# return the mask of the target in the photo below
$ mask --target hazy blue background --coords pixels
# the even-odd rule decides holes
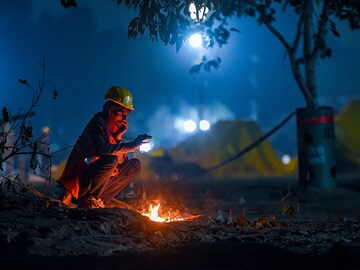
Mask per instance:
[[[167,47],[160,43],[152,43],[146,35],[130,42],[127,37],[127,26],[134,13],[110,0],[78,0],[78,8],[65,10],[57,0],[0,0],[0,106],[8,105],[14,115],[21,107],[26,108],[31,104],[31,91],[17,82],[19,78],[27,79],[35,87],[41,72],[38,63],[45,55],[47,79],[52,81],[59,93],[58,99],[52,100],[52,89],[48,88],[35,111],[37,115],[30,120],[38,134],[45,125],[52,129],[53,150],[73,144],[89,119],[95,112],[100,111],[103,103],[102,95],[110,85],[121,85],[132,91],[136,110],[130,117],[129,138],[139,133],[151,133],[157,146],[170,146],[187,136],[174,128],[175,117],[196,118],[198,109],[203,107],[204,115],[213,123],[222,119],[256,119],[265,132],[296,109],[306,104],[290,72],[284,49],[275,37],[251,20],[242,20],[238,27],[241,33],[234,33],[229,44],[221,49],[216,48],[206,53],[223,58],[220,69],[210,73],[189,74],[190,67],[200,59],[204,52],[186,45],[177,53],[174,47]],[[360,61],[360,32],[351,32],[341,23],[342,39],[329,37],[329,43],[333,49],[333,57],[319,63],[318,76],[320,104],[333,106],[337,110],[341,109],[349,99],[360,98],[360,78],[358,70]],[[292,155],[296,152],[295,137],[295,123],[294,119],[271,139],[280,154],[288,153]],[[283,20],[285,26],[291,26],[292,17],[287,15]],[[290,36],[293,28],[283,29]]]

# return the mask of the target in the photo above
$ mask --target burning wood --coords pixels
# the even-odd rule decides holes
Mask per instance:
[[[149,219],[154,221],[157,222],[169,222],[182,221],[186,220],[183,218],[179,218],[178,215],[172,215],[170,211],[168,211],[168,217],[166,218],[162,216],[159,215],[160,202],[155,206],[152,205],[154,204],[150,204],[149,209],[147,213],[142,213],[143,216],[145,216],[149,217]]]

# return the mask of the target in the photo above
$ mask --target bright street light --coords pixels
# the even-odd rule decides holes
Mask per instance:
[[[190,45],[195,48],[197,48],[201,46],[202,44],[202,35],[198,33],[194,33],[196,34],[192,34],[189,39]]]
[[[290,163],[291,159],[289,155],[286,154],[282,156],[282,160],[281,158],[283,164],[286,165]]]
[[[184,123],[184,130],[187,132],[193,132],[196,128],[197,127],[195,122],[192,120],[186,120]]]
[[[199,127],[202,131],[206,131],[209,130],[210,126],[210,123],[206,120],[201,120],[199,123]]]
[[[190,17],[193,20],[198,21],[198,18],[201,20],[207,17],[206,16],[206,15],[209,11],[210,10],[206,7],[201,7],[198,11],[198,17],[197,16],[197,12],[196,7],[194,3],[191,3],[189,7]]]

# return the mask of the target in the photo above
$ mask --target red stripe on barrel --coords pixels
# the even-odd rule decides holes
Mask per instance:
[[[317,124],[332,123],[334,119],[334,116],[330,115],[328,116],[321,116],[310,118],[302,119],[298,119],[298,123],[301,124]]]

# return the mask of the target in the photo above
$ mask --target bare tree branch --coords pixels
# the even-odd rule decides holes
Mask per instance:
[[[322,12],[320,16],[320,19],[318,23],[318,31],[315,37],[315,39],[313,51],[311,57],[313,59],[317,59],[319,55],[319,53],[324,46],[326,32],[326,28],[328,21],[328,14],[329,10],[328,1],[324,1],[323,6]]]
[[[296,52],[289,44],[286,40],[280,33],[273,25],[266,21],[265,20],[265,25],[270,31],[272,33],[277,37],[286,49],[289,59],[291,65],[291,69],[295,79],[298,84],[301,91],[306,98],[307,102],[309,101],[307,100],[311,100],[311,95],[302,76],[301,72],[300,72],[298,63],[296,61]]]
[[[29,117],[31,117],[35,114],[33,110],[38,104],[41,96],[48,85],[45,74],[46,74],[45,58],[44,55],[42,60],[39,64],[41,69],[41,75],[38,81],[38,88],[36,89],[26,80],[20,78],[19,82],[27,87],[31,90],[33,95],[31,104],[25,113],[21,114],[20,113],[22,109],[20,109],[17,115],[6,122],[0,121],[2,130],[0,140],[1,138],[0,153],[0,169],[2,170],[2,164],[16,155],[31,155],[30,168],[34,170],[41,167],[38,159],[38,155],[42,156],[50,160],[50,166],[46,166],[46,168],[50,167],[49,173],[51,179],[51,172],[52,158],[54,154],[49,152],[50,143],[45,140],[50,134],[50,130],[44,133],[38,137],[34,138],[31,124],[27,123]],[[14,129],[19,129],[19,134],[14,139],[11,145],[6,145],[8,136],[16,130]],[[15,124],[17,120],[21,120],[19,124]],[[5,124],[8,125],[5,129]]]
[[[302,34],[302,30],[304,21],[304,14],[302,14],[299,19],[297,26],[297,29],[295,37],[293,42],[293,46],[292,47],[294,52],[296,52],[298,48],[299,43],[301,39]]]
[[[285,38],[281,34],[272,24],[265,20],[265,26],[269,29],[271,33],[275,35],[283,45],[289,54],[293,54],[294,53],[292,48]]]

